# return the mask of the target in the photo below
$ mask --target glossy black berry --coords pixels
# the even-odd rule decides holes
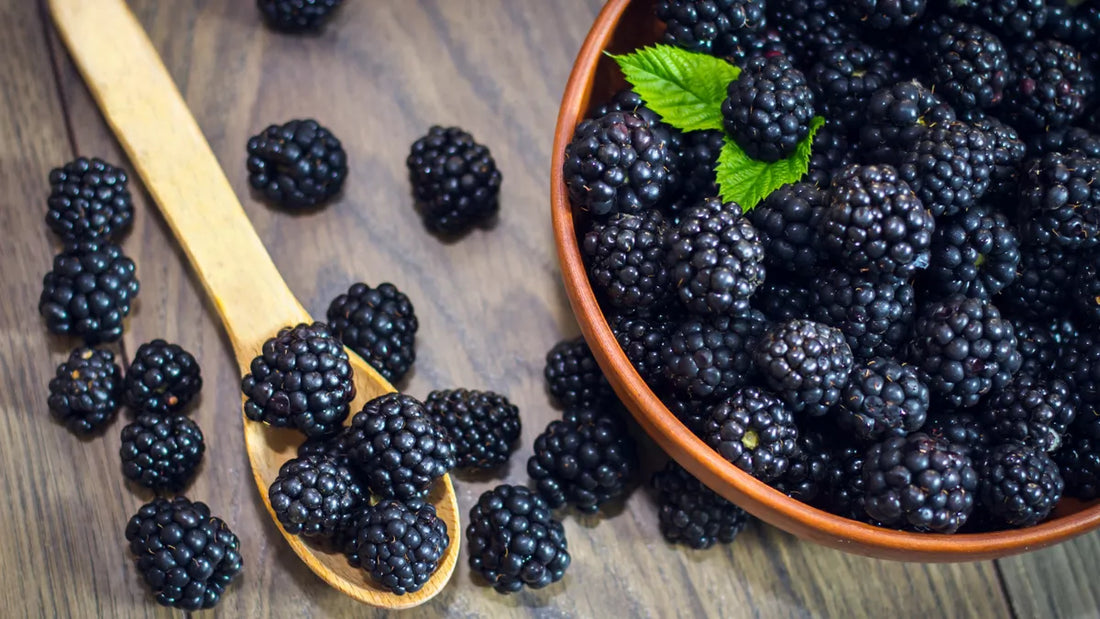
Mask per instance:
[[[817,111],[830,122],[835,123],[848,132],[857,132],[866,119],[866,107],[872,94],[896,81],[894,68],[888,58],[871,45],[858,40],[842,40],[824,47],[808,72],[809,83],[814,92]],[[819,147],[818,140],[815,136],[815,150]]]
[[[757,387],[746,387],[734,392],[730,397],[711,408],[703,421],[699,435],[724,458],[755,477],[766,482],[778,479],[788,470],[791,458],[798,454],[797,438],[798,430],[792,413],[779,398]]]
[[[1013,76],[1006,89],[1005,104],[1008,120],[1020,130],[1037,131],[1069,125],[1084,113],[1087,94],[1085,70],[1078,49],[1052,39],[1037,42],[1021,43],[1014,47],[1009,55]]]
[[[1055,451],[1060,447],[1063,436],[1076,414],[1076,402],[1067,383],[1059,379],[1041,380],[1020,374],[1015,380],[982,404],[982,421],[997,442],[1016,442],[1031,446],[1045,452]]]
[[[1057,464],[1043,451],[1034,447],[1013,443],[1006,443],[993,448],[981,462],[977,469],[979,481],[978,495],[980,504],[989,516],[1011,527],[1025,527],[1032,526],[1046,519],[1062,497],[1064,482]]]
[[[948,0],[941,3],[944,9],[961,18],[981,24],[1005,38],[1025,40],[1034,39],[1039,31],[1046,25],[1048,0]]]
[[[48,329],[53,333],[80,337],[89,345],[119,340],[123,331],[123,321],[128,315],[139,290],[139,283],[136,277],[134,262],[115,245],[90,241],[68,244],[53,260],[53,269],[44,276],[38,311],[44,318]]]
[[[363,283],[356,283],[351,286],[347,292],[336,297],[330,304],[326,314],[330,330],[335,337],[365,360],[387,380],[393,382],[400,381],[411,368],[416,359],[415,338],[419,325],[413,304],[407,296],[391,283],[383,283],[373,288]]]
[[[1051,456],[1059,466],[1065,483],[1065,494],[1083,500],[1092,500],[1100,495],[1100,408],[1093,406],[1083,408],[1064,438],[1062,447]]]
[[[279,474],[269,488],[268,495],[271,507],[286,533],[331,538],[342,531],[365,498],[360,487],[349,470],[327,456],[307,456],[289,460],[280,467]]]
[[[1082,331],[1079,335],[1069,340],[1062,348],[1062,353],[1060,365],[1064,376],[1082,402],[1100,409],[1100,335],[1093,331]]]
[[[805,413],[812,416],[821,416],[840,401],[842,388],[847,384],[854,361],[852,351],[840,330],[816,322],[796,319],[785,323],[772,325],[756,343],[753,354],[754,361],[765,383],[778,394],[792,411]]]
[[[963,212],[939,222],[933,236],[930,263],[924,278],[930,289],[941,295],[960,294],[990,299],[1015,280],[1020,259],[1019,243],[1014,230],[1005,215],[984,205],[974,205]]]
[[[934,216],[951,216],[974,205],[988,190],[994,164],[993,144],[988,135],[966,123],[953,122],[939,124],[926,130],[911,149],[901,155],[898,176],[907,183],[927,210]]]
[[[460,468],[492,469],[506,462],[511,454],[520,435],[521,425],[518,408],[502,395],[493,392],[461,389],[431,391],[425,401],[425,407],[429,416],[446,434],[454,445],[456,466]]]
[[[928,127],[956,120],[955,111],[929,88],[916,81],[903,81],[881,89],[872,94],[866,106],[866,119],[859,130],[860,142],[865,162],[899,164],[903,154],[908,153],[927,131]]]
[[[930,78],[937,92],[960,110],[987,109],[999,104],[1003,100],[1004,90],[1010,76],[1008,55],[1002,42],[996,35],[977,25],[957,20],[947,15],[943,15],[922,24],[916,31],[923,57],[929,67]]]
[[[656,3],[656,16],[667,25],[663,41],[692,51],[701,52],[721,57],[732,56],[739,57],[745,53],[749,40],[753,34],[763,29],[766,23],[765,0],[661,0]]]
[[[657,493],[659,527],[664,539],[671,544],[679,544],[696,549],[706,549],[717,543],[730,544],[748,523],[749,517],[745,511],[710,490],[677,463],[670,461],[664,469],[653,474],[651,483]]]
[[[62,166],[51,170],[49,177],[51,191],[47,203],[46,222],[50,229],[66,242],[99,240],[110,241],[119,239],[131,225],[133,218],[133,207],[130,193],[127,186],[128,177],[125,171],[97,158],[80,157]]]
[[[701,401],[713,401],[723,398],[751,381],[755,374],[752,356],[753,346],[763,334],[767,324],[763,316],[755,311],[741,317],[691,318],[674,327],[669,334],[661,353],[667,384],[680,397]]]
[[[1100,253],[1095,252],[1089,253],[1085,252],[1082,256],[1074,274],[1071,293],[1077,313],[1083,322],[1089,323],[1100,326]]]
[[[1064,316],[1071,305],[1072,279],[1077,268],[1078,258],[1066,248],[1059,245],[1046,245],[1023,239],[1020,248],[1020,258],[1014,279],[997,298],[997,303],[1015,316],[1030,320],[1045,320]]]
[[[751,158],[767,162],[779,161],[793,154],[799,143],[809,135],[809,124],[814,115],[814,96],[803,73],[792,65],[789,59],[782,55],[751,56],[742,64],[740,77],[729,84],[726,98],[722,105],[723,122],[726,131]]]
[[[819,223],[828,203],[828,193],[812,184],[801,182],[782,186],[773,192],[749,212],[748,216],[756,230],[764,249],[764,261],[767,267],[804,275],[811,271],[818,265],[821,255],[817,234]]]
[[[289,121],[281,125],[270,125],[260,133],[249,139],[247,146],[248,155],[247,164],[250,185],[271,203],[291,209],[302,209],[316,207],[330,200],[340,192],[348,171],[346,154],[339,140],[327,129],[311,119]]]
[[[864,27],[880,30],[894,30],[906,28],[918,20],[923,16],[927,6],[927,0],[853,0],[847,4],[849,18]]]
[[[184,416],[176,414],[141,414],[134,421],[123,428],[121,435],[120,457],[122,462],[122,472],[126,478],[158,492],[177,492],[187,486],[201,462],[205,449],[204,437],[196,423]]]
[[[877,357],[862,362],[855,367],[845,388],[835,418],[840,428],[862,441],[875,441],[894,436],[903,436],[916,431],[924,425],[929,407],[929,388],[921,381],[915,368],[889,358]]]
[[[75,434],[83,436],[91,435],[101,430],[113,421],[121,404],[123,381],[121,371],[110,351],[84,347],[73,350],[67,360],[58,366],[55,375],[49,383],[48,407],[54,418]]]
[[[387,499],[365,509],[356,519],[349,543],[353,545],[356,563],[368,573],[372,580],[394,594],[402,595],[420,590],[437,570],[450,541],[446,523],[437,516],[433,505],[426,503],[413,507],[395,500]]]
[[[488,148],[474,140],[472,135],[457,127],[432,126],[426,135],[414,142],[406,161],[410,181],[420,214],[425,226],[431,231],[445,235],[459,235],[476,226],[490,222],[499,212],[499,193],[502,177]]]
[[[178,345],[168,343],[160,338],[140,345],[126,372],[125,391],[127,405],[140,413],[168,414],[182,412],[203,387],[199,364],[190,353]]]
[[[658,210],[649,210],[636,215],[623,213],[614,215],[605,222],[596,222],[581,241],[581,248],[592,283],[613,306],[624,308],[644,308],[656,305],[670,294],[672,287],[664,242],[666,231],[665,219]]]
[[[1025,235],[1034,242],[1045,245],[1060,245],[1076,251],[1090,249],[1100,246],[1100,160],[1052,153],[1031,161],[1021,170],[1019,212],[1021,219],[1026,219]]]
[[[840,329],[854,355],[863,358],[894,355],[908,339],[911,333],[915,308],[915,295],[913,286],[904,280],[874,278],[864,274],[853,274],[841,269],[831,269],[821,273],[808,284],[810,295],[808,317],[816,321]]]
[[[583,337],[558,341],[546,355],[544,374],[550,395],[562,408],[597,406],[614,398],[614,394]]]
[[[992,434],[987,426],[981,421],[980,417],[968,412],[950,411],[929,415],[924,425],[920,431],[934,438],[951,444],[956,450],[977,462],[981,460],[994,442]]]
[[[661,354],[666,345],[671,325],[659,317],[653,318],[622,315],[611,321],[612,330],[620,346],[628,359],[645,381],[652,387],[662,384],[665,378],[665,364]]]

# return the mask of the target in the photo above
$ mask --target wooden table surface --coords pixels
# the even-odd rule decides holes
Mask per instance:
[[[327,302],[354,281],[393,282],[413,298],[421,324],[416,369],[404,390],[421,398],[431,389],[458,386],[499,390],[521,407],[524,444],[513,458],[506,480],[522,484],[533,439],[557,413],[548,404],[541,375],[544,352],[558,339],[578,332],[559,281],[548,213],[548,186],[551,137],[560,96],[572,61],[599,7],[599,0],[351,0],[322,36],[282,37],[261,27],[252,0],[133,0],[132,6],[149,32],[290,287],[315,315],[323,315]],[[76,342],[48,334],[36,310],[42,279],[58,246],[43,223],[48,171],[78,155],[101,156],[129,168],[37,1],[0,0],[0,331],[0,617],[145,617],[172,613],[153,604],[129,558],[123,535],[124,522],[149,496],[123,481],[118,458],[120,419],[103,437],[81,442],[51,420],[46,407],[47,381]],[[905,564],[866,559],[811,545],[765,525],[755,524],[732,545],[700,552],[671,547],[660,540],[651,496],[641,488],[609,519],[566,517],[565,524],[573,561],[564,583],[507,597],[475,584],[463,557],[451,583],[435,600],[406,616],[747,616],[1006,617],[1097,616],[1100,601],[1100,533],[1053,548],[995,562],[949,565]],[[200,359],[205,385],[193,416],[206,432],[208,449],[203,470],[187,494],[227,520],[242,540],[246,572],[227,593],[215,614],[230,617],[380,617],[330,589],[303,567],[276,532],[252,483],[242,445],[238,371],[221,327],[163,222],[138,188],[136,226],[122,246],[137,263],[142,290],[118,351],[126,358],[143,342],[160,336],[183,345]],[[462,125],[491,148],[504,175],[501,220],[496,228],[447,245],[426,234],[411,206],[404,161],[409,144],[433,123]],[[340,136],[349,153],[351,170],[343,198],[323,211],[299,217],[272,210],[249,196],[243,145],[269,123],[314,116]],[[459,481],[457,486],[462,515],[495,480]],[[648,446],[647,467],[658,466],[661,455]]]

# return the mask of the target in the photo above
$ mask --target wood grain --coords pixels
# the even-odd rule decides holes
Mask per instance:
[[[541,380],[542,355],[557,339],[577,332],[559,283],[547,209],[551,131],[569,66],[600,4],[597,0],[377,0],[347,3],[334,26],[315,38],[280,37],[259,27],[252,2],[134,0],[133,5],[211,143],[261,238],[292,289],[314,315],[354,280],[392,281],[411,295],[421,320],[417,368],[405,387],[415,396],[449,385],[490,388],[506,393],[522,408],[523,441],[505,478],[523,484],[532,440],[553,416]],[[0,589],[10,616],[169,616],[147,598],[129,561],[121,535],[124,522],[144,498],[122,483],[117,461],[119,423],[100,439],[83,444],[51,421],[44,407],[44,385],[69,344],[46,336],[34,308],[52,248],[41,220],[46,171],[71,156],[37,8],[11,2],[0,5],[0,146],[0,177],[9,202],[0,213],[12,237],[0,261],[0,371],[5,388],[0,391],[0,492]],[[735,545],[697,553],[661,542],[650,495],[641,488],[605,521],[568,515],[564,522],[574,560],[563,584],[506,597],[476,584],[462,560],[450,586],[413,616],[589,617],[648,616],[872,617],[1011,616],[993,563],[922,566],[870,560],[811,545],[763,525],[752,526]],[[232,617],[381,617],[330,589],[305,568],[281,540],[250,480],[240,436],[238,375],[231,348],[163,221],[139,194],[136,227],[123,246],[137,262],[143,288],[123,342],[127,350],[157,336],[181,343],[201,361],[206,385],[193,415],[207,436],[207,460],[188,496],[208,502],[242,537],[245,573],[213,615]],[[404,167],[405,148],[432,123],[462,124],[491,147],[504,173],[501,220],[496,229],[443,245],[425,233],[411,207]],[[314,115],[346,142],[352,169],[345,197],[324,211],[295,218],[250,198],[244,168],[244,142],[266,124]],[[57,41],[60,86],[78,151],[126,163]],[[1052,583],[1074,567],[1095,573],[1095,535],[1045,553],[1083,546],[1074,564],[1054,555],[1046,566]],[[1066,576],[1060,594],[1078,600],[1062,609],[1088,609],[1100,585],[1089,578],[1075,594]],[[464,513],[494,481],[456,479],[456,490]],[[647,467],[657,468],[660,456],[648,450]]]

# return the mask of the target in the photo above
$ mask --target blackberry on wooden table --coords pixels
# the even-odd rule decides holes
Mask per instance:
[[[563,408],[596,406],[614,398],[614,394],[583,337],[558,341],[546,355],[544,374],[550,395]]]
[[[53,260],[53,269],[43,277],[43,287],[38,307],[49,331],[56,334],[78,336],[88,345],[116,341],[122,336],[123,320],[130,314],[131,306],[139,291],[134,262],[115,245],[98,241],[83,241],[69,244]]]
[[[282,125],[271,125],[249,140],[247,146],[248,155],[247,164],[250,185],[271,203],[290,209],[305,209],[317,207],[327,202],[340,193],[348,171],[347,156],[339,139],[313,119],[290,120]]]
[[[420,325],[411,300],[393,284],[386,282],[374,287],[360,282],[352,285],[347,292],[336,297],[330,304],[326,315],[332,335],[358,354],[388,381],[397,382],[404,378],[416,361],[415,337]]]
[[[72,351],[66,361],[58,366],[54,377],[49,382],[48,408],[55,419],[77,435],[88,436],[100,431],[113,421],[121,404],[123,380],[121,371],[111,351],[82,347]]]
[[[264,19],[269,26],[277,30],[292,33],[297,33],[315,30],[320,27],[341,4],[343,0],[257,0],[257,5]]]
[[[710,490],[677,463],[670,461],[664,469],[655,473],[651,482],[658,495],[658,515],[660,531],[667,543],[680,544],[696,549],[706,549],[717,543],[730,544],[748,523],[749,517],[745,511]]]
[[[322,455],[315,455],[291,459],[282,465],[276,478],[269,488],[268,495],[271,507],[286,533],[327,538],[333,538],[343,531],[356,510],[367,498],[349,470],[332,458]]]
[[[193,355],[178,345],[169,343],[161,338],[140,345],[126,372],[125,393],[127,404],[139,413],[170,414],[183,411],[202,388],[202,382],[200,368]]]
[[[120,455],[124,477],[158,492],[176,492],[183,489],[192,480],[205,452],[205,444],[203,434],[196,423],[184,416],[177,414],[168,415],[144,413],[137,416],[135,420],[123,428],[121,435]]]
[[[502,177],[488,148],[478,142],[467,132],[457,127],[432,126],[427,134],[413,143],[406,161],[410,182],[423,223],[430,230],[441,235],[460,235],[475,227],[490,222],[499,212],[499,194]]]
[[[457,468],[468,468],[492,469],[506,462],[511,454],[520,435],[521,425],[518,408],[502,395],[489,391],[457,389],[431,391],[425,401],[425,409],[434,422],[447,434],[454,446]]]
[[[131,195],[128,189],[128,177],[125,171],[97,158],[79,157],[61,167],[51,170],[49,177],[50,191],[46,221],[51,230],[66,242],[99,240],[106,241],[118,240],[131,226],[133,218],[133,207]]]
[[[402,595],[420,590],[436,571],[450,540],[446,523],[437,516],[433,505],[426,503],[411,506],[390,498],[365,508],[356,519],[348,543],[354,546],[355,563],[366,571],[374,582],[396,595]]]

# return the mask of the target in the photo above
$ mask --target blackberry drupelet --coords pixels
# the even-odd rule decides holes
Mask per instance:
[[[192,502],[184,496],[172,499],[158,498],[144,505],[129,520],[125,529],[125,536],[139,572],[160,605],[194,611],[215,606],[228,586],[243,569],[239,539],[220,518],[212,516],[207,505],[201,502]]]
[[[1014,47],[1009,55],[1013,76],[1005,89],[1005,102],[1006,119],[1021,131],[1037,131],[1069,125],[1085,112],[1086,90],[1085,73],[1079,52],[1069,45],[1053,40],[1022,43]]]
[[[956,450],[971,458],[975,462],[979,462],[993,445],[993,437],[990,431],[980,420],[977,416],[967,412],[956,412],[952,411],[935,414],[929,416],[920,431],[936,439],[950,443]]]
[[[103,241],[117,240],[131,226],[133,218],[133,207],[130,193],[127,186],[128,178],[125,171],[97,158],[80,157],[59,168],[52,169],[49,176],[51,191],[47,204],[46,224],[65,242],[98,240]]]
[[[72,433],[83,436],[89,436],[103,429],[113,421],[120,406],[123,382],[121,371],[111,351],[82,347],[72,351],[67,360],[58,366],[54,377],[49,382],[48,408],[58,422],[64,424]]]
[[[792,413],[779,398],[757,387],[745,387],[736,391],[729,397],[710,409],[698,434],[725,459],[762,481],[769,482],[779,479],[786,473],[792,459],[798,455],[798,430]]]
[[[811,183],[802,182],[784,185],[770,194],[747,214],[757,232],[764,249],[764,261],[766,266],[805,275],[815,269],[820,259],[820,250],[817,237],[819,223],[828,203],[828,194]]]
[[[736,203],[723,203],[718,197],[711,197],[681,214],[679,225],[669,230],[666,240],[672,280],[676,285],[679,299],[688,310],[697,314],[741,314],[749,308],[749,299],[765,278],[764,250],[760,235]]]
[[[1018,350],[1023,360],[1018,375],[1038,378],[1053,378],[1060,358],[1061,343],[1055,341],[1053,329],[1050,324],[1010,316],[1010,321],[1016,334],[1018,343]]]
[[[1065,483],[1065,494],[1083,500],[1091,500],[1100,496],[1100,409],[1093,406],[1083,408],[1064,438],[1062,447],[1051,455],[1058,465]]]
[[[871,163],[899,164],[903,154],[909,151],[926,132],[929,126],[956,121],[955,111],[931,90],[915,80],[900,82],[881,89],[872,94],[866,106],[866,117],[859,133],[864,160]]]
[[[922,203],[935,217],[952,216],[975,204],[988,190],[994,162],[993,145],[986,134],[963,122],[942,123],[927,129],[911,150],[902,155],[898,171],[899,178],[907,182]]]
[[[854,368],[848,384],[843,391],[841,401],[835,416],[838,427],[862,441],[872,442],[895,436],[904,436],[920,429],[924,424],[929,407],[929,388],[921,381],[915,368],[889,358],[877,357],[860,363]]]
[[[1006,216],[986,205],[977,204],[956,215],[939,221],[932,238],[930,263],[925,278],[929,288],[941,295],[959,294],[990,299],[1015,279],[1020,258],[1019,242]]]
[[[796,276],[783,277],[779,276],[770,276],[754,295],[752,299],[753,308],[763,313],[768,320],[779,322],[784,322],[798,318],[807,318],[810,313],[810,306],[812,295],[808,281]]]
[[[53,258],[53,269],[45,275],[39,303],[39,313],[44,317],[48,330],[55,334],[79,336],[89,345],[119,340],[123,331],[123,321],[130,312],[131,304],[139,292],[139,283],[136,277],[134,262],[122,253],[121,248],[108,243],[80,242],[66,245],[63,251]]]
[[[700,482],[676,462],[670,460],[663,470],[654,473],[651,483],[657,493],[659,527],[663,537],[668,543],[679,544],[696,549],[707,549],[716,543],[731,544],[748,523],[749,517],[745,511],[715,493]]]
[[[1062,497],[1064,483],[1057,464],[1043,451],[1030,446],[1012,443],[1006,443],[993,448],[977,468],[979,482],[978,497],[981,506],[990,517],[1011,527],[1025,527],[1032,526],[1046,519]]]
[[[536,482],[538,491],[550,507],[556,509],[567,503],[586,513],[595,513],[602,504],[625,493],[638,470],[639,465],[634,442],[624,422],[615,413],[597,409],[572,409],[565,412],[562,419],[551,422],[534,441],[534,452],[527,464],[528,475]]]
[[[848,3],[848,14],[850,19],[861,26],[877,30],[893,30],[904,29],[921,19],[926,9],[927,0],[854,0]]]
[[[819,225],[823,248],[850,271],[867,273],[876,277],[908,278],[927,265],[928,253],[935,225],[933,217],[893,167],[886,165],[852,165],[841,172],[833,180],[830,203]]]
[[[1071,339],[1062,349],[1061,365],[1063,374],[1071,384],[1077,395],[1084,404],[1100,408],[1100,336],[1094,331],[1083,331],[1076,337]]]
[[[919,312],[914,329],[914,336],[909,346],[909,361],[920,370],[921,377],[938,399],[955,408],[973,407],[985,393],[1002,389],[1019,369],[1022,363],[1012,325],[1001,317],[999,310],[987,300],[957,296],[940,301],[931,302]]]
[[[576,338],[559,341],[547,352],[544,374],[551,397],[563,408],[598,406],[615,398],[614,394],[583,337]]]
[[[277,30],[294,33],[316,30],[327,20],[332,12],[341,4],[342,0],[257,0],[258,7],[264,19],[269,26]]]
[[[470,569],[486,580],[500,593],[516,592],[526,586],[537,590],[560,580],[571,562],[564,529],[560,521],[554,519],[545,501],[526,487],[504,484],[483,493],[471,511],[466,531]]]
[[[157,492],[177,492],[183,489],[192,479],[205,451],[204,437],[198,425],[186,417],[176,414],[151,414],[145,413],[137,416],[133,422],[124,427],[121,433],[120,457],[122,462],[122,471],[125,477]]]
[[[372,494],[386,498],[405,500],[422,498],[426,496],[435,480],[447,474],[456,464],[454,444],[445,431],[434,422],[423,403],[413,397],[397,393],[389,393],[370,400],[352,419],[348,441],[350,455]]]
[[[935,86],[935,90],[959,110],[986,109],[992,108],[1001,102],[1009,76],[1008,55],[1003,44],[998,37],[982,27],[955,19],[947,15],[942,15],[934,19],[924,22],[916,31],[923,58],[929,69],[930,80]]]
[[[1004,289],[998,297],[998,303],[1003,305],[1015,316],[1031,320],[1051,319],[1064,315],[1071,303],[1072,278],[1076,269],[1077,259],[1068,249],[1057,245],[1044,245],[1025,238],[1021,242],[1019,263],[1014,281]]]
[[[849,132],[857,131],[865,121],[866,107],[871,95],[878,90],[892,84],[896,79],[894,68],[886,56],[870,45],[858,40],[841,40],[823,48],[807,75],[815,97],[815,107],[822,116]],[[815,151],[818,146],[819,137],[815,137]]]
[[[356,561],[380,586],[397,595],[419,591],[435,572],[450,541],[446,523],[437,517],[434,506],[426,503],[413,508],[399,501],[388,499],[366,508],[356,521],[352,539],[348,542],[354,545]]]
[[[1048,128],[1044,131],[1031,133],[1028,137],[1026,147],[1027,154],[1037,159],[1049,153],[1055,153],[1095,159],[1100,157],[1100,137],[1088,130],[1080,127],[1068,126],[1069,127]]]
[[[839,329],[843,334],[854,355],[863,358],[894,355],[911,334],[915,309],[915,295],[913,286],[906,281],[875,278],[862,274],[852,274],[842,269],[832,269],[820,273],[808,286],[810,291],[808,318]]]
[[[765,0],[661,0],[656,3],[656,17],[666,24],[664,42],[697,52],[705,53],[720,57],[733,56],[737,58],[745,53],[749,39],[766,26]]]
[[[690,318],[671,330],[661,352],[667,384],[678,397],[701,401],[712,401],[726,397],[735,390],[751,382],[755,374],[752,356],[753,346],[762,335],[767,325],[766,319],[757,311],[738,317]]]
[[[753,159],[772,162],[787,158],[796,150],[798,143],[809,135],[809,124],[814,115],[814,96],[802,72],[793,66],[787,57],[781,55],[749,57],[743,64],[740,76],[729,84],[726,98],[722,105],[723,124],[727,133]]]
[[[395,286],[387,282],[373,288],[363,283],[354,283],[346,293],[338,296],[330,303],[326,316],[333,336],[350,348],[377,370],[387,381],[398,382],[408,373],[416,359],[415,338],[419,325],[413,304],[408,297]]]
[[[1082,255],[1073,277],[1072,299],[1075,303],[1077,314],[1083,322],[1100,325],[1100,253],[1094,252]]]
[[[642,115],[632,112],[611,112],[600,117],[583,121],[575,129],[572,140],[566,148],[563,173],[573,207],[599,217],[618,212],[637,213],[655,206],[666,197],[671,156],[669,150],[669,133],[662,128],[651,124]]]
[[[1086,250],[1100,246],[1100,160],[1052,153],[1027,163],[1021,172],[1019,206],[1021,219],[1029,220],[1024,232],[1031,240],[1044,245],[1058,244],[1074,250]]]
[[[268,495],[271,508],[287,533],[314,537],[333,538],[343,531],[357,509],[367,498],[349,470],[330,457],[315,455],[291,459],[282,465],[276,478],[269,488]]]
[[[652,387],[656,387],[664,383],[665,369],[662,353],[668,338],[670,325],[660,318],[637,317],[630,315],[620,315],[611,320],[611,327],[622,350],[643,379]]]
[[[868,517],[865,510],[865,496],[862,472],[865,448],[847,445],[839,449],[833,457],[835,464],[830,470],[825,482],[824,494],[816,503],[824,509],[839,516],[858,521],[867,521]]]
[[[1034,447],[1045,452],[1055,451],[1060,447],[1063,436],[1076,414],[1075,398],[1066,382],[1058,379],[1040,380],[1024,375],[1020,375],[1002,390],[992,395],[982,406],[982,420],[995,442],[1015,442]]]
[[[457,127],[432,126],[427,134],[413,143],[406,161],[410,182],[423,223],[429,230],[442,235],[461,235],[474,227],[491,221],[499,211],[499,193],[502,177],[488,148],[476,141],[471,134]]]
[[[170,414],[182,412],[203,387],[199,364],[190,353],[178,345],[169,343],[161,338],[140,345],[126,372],[125,385],[126,402],[137,413]]]
[[[797,454],[789,460],[787,471],[773,483],[773,487],[791,497],[808,504],[814,504],[824,494],[831,469],[835,466],[833,444],[836,438],[826,434],[820,429],[812,426],[804,425],[799,430],[799,435],[796,442]]]
[[[966,522],[973,510],[978,484],[978,478],[970,459],[951,445],[922,433],[917,433],[904,437],[892,437],[870,447],[865,454],[862,472],[865,489],[865,508],[869,516],[886,525],[939,533],[953,533]]]
[[[460,468],[492,469],[506,462],[511,454],[520,435],[521,425],[518,408],[502,395],[493,392],[461,389],[431,391],[424,403],[429,416],[446,434],[454,445],[456,466]]]
[[[270,125],[262,132],[249,139],[247,164],[250,185],[271,203],[290,209],[304,209],[316,207],[328,201],[340,192],[348,171],[346,154],[340,142],[330,131],[311,119],[289,121],[281,125]]]
[[[815,185],[820,188],[827,189],[835,175],[850,164],[855,163],[857,154],[850,144],[848,132],[834,123],[827,121],[814,136],[808,170],[802,181]]]
[[[636,215],[625,213],[615,214],[605,222],[596,222],[581,241],[581,248],[591,281],[613,306],[621,308],[647,308],[657,305],[669,295],[672,289],[664,241],[666,226],[664,218],[658,210],[648,210]]]
[[[261,354],[252,360],[249,373],[242,379],[241,388],[245,396],[244,411],[248,419],[279,427],[292,427],[311,437],[333,434],[339,430],[347,416],[355,391],[350,363],[342,345],[331,335],[325,323],[302,324],[285,328],[264,343]]]
[[[809,320],[793,320],[785,323],[772,325],[756,343],[753,354],[754,361],[766,384],[773,389],[792,411],[814,416],[822,416],[841,400],[841,391],[847,383],[853,366],[853,353],[840,330]]]
[[[941,3],[947,11],[961,18],[984,25],[1002,37],[1029,41],[1035,38],[1038,31],[1045,26],[1047,15],[1047,0],[947,0]]]

